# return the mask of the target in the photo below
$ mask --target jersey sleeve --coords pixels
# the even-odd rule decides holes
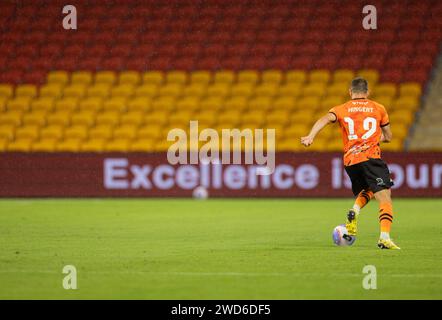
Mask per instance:
[[[389,125],[389,117],[387,112],[385,108],[383,108],[385,107],[381,108],[381,118],[380,125],[381,127],[385,127],[385,126]]]
[[[331,108],[328,112],[334,115],[335,116],[335,120],[332,122],[336,122],[338,119],[338,114],[337,109],[338,108],[335,107]]]

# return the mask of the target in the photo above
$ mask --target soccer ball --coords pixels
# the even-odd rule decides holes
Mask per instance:
[[[333,236],[333,242],[338,246],[350,246],[355,242],[356,238],[357,237],[348,235],[348,232],[344,224],[343,224],[334,228],[332,236]]]
[[[203,186],[197,186],[193,191],[193,198],[198,199],[207,199],[209,195],[207,189]]]

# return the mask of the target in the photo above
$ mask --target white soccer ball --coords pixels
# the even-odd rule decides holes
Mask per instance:
[[[193,191],[193,198],[198,199],[207,199],[209,195],[208,190],[203,186],[197,186]]]
[[[333,236],[333,242],[338,246],[350,246],[355,242],[356,238],[357,237],[348,235],[348,231],[346,227],[342,224],[334,228],[332,236]]]

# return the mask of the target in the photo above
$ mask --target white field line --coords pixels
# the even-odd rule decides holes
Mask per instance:
[[[328,277],[360,277],[364,274],[354,273],[292,273],[288,272],[282,273],[274,273],[234,272],[156,272],[131,270],[125,271],[83,271],[79,270],[78,273],[88,274],[115,275],[121,274],[124,275],[153,275],[176,276],[214,277],[218,276],[223,277],[319,277],[323,276]],[[381,277],[412,278],[442,278],[442,274],[429,274],[425,273],[413,274],[387,274],[377,273]],[[28,273],[31,274],[62,274],[61,272],[46,270],[0,270],[0,274]]]

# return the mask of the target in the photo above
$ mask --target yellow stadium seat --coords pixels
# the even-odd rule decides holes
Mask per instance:
[[[41,126],[45,124],[46,122],[46,111],[32,111],[34,112],[24,114],[23,117],[23,124],[26,125],[36,125]]]
[[[27,97],[18,97],[7,101],[6,108],[11,111],[25,111],[29,110],[30,106],[31,98]]]
[[[65,71],[50,71],[47,77],[47,83],[49,84],[53,84],[66,85],[69,81],[69,74]]]
[[[333,79],[332,79],[334,83],[345,83],[347,88],[350,86],[350,83],[353,78],[355,78],[355,75],[353,71],[349,69],[338,69],[333,72]]]
[[[281,86],[279,89],[279,94],[280,96],[284,96],[297,97],[301,95],[302,91],[302,84],[300,83],[292,82]]]
[[[408,83],[404,83],[400,84],[399,93],[400,97],[409,97],[407,96],[415,97],[417,98],[421,96],[422,91],[421,86],[419,83],[411,82],[406,82]]]
[[[408,134],[409,128],[407,124],[399,123],[391,123],[391,127],[393,132],[393,139],[392,141],[397,139],[398,140],[405,138]]]
[[[241,83],[234,84],[231,89],[230,92],[230,93],[232,96],[249,97],[253,95],[255,87],[253,83],[245,82],[239,82]]]
[[[129,149],[130,140],[128,139],[116,139],[114,140],[108,141],[105,145],[105,150],[109,152],[127,152]]]
[[[376,85],[373,90],[372,94],[376,96],[376,97],[381,96],[395,97],[396,93],[396,85],[393,83],[382,83],[377,85]]]
[[[5,152],[7,150],[7,146],[10,141],[7,139],[1,138],[0,136],[0,152]]]
[[[87,91],[87,95],[88,97],[92,97],[107,98],[110,94],[111,89],[111,85],[108,83],[99,83],[88,87]]]
[[[290,114],[290,120],[291,122],[302,123],[303,121],[308,122],[309,122],[317,116],[321,116],[319,115],[317,115],[316,110],[313,108],[309,108],[311,109],[300,109]]]
[[[230,84],[234,82],[236,77],[234,72],[229,70],[223,70],[215,72],[214,77],[214,82],[217,83],[221,83]]]
[[[338,96],[345,97],[349,99],[350,99],[349,94],[349,89],[350,85],[349,83],[341,82],[336,82],[331,85],[326,87],[326,91],[328,96]]]
[[[60,139],[63,135],[64,130],[64,126],[62,125],[53,124],[43,128],[40,131],[40,138],[43,139],[56,139],[54,140]]]
[[[39,92],[39,96],[42,97],[49,97],[56,98],[61,97],[61,96],[63,92],[63,86],[60,85],[55,83],[56,84],[49,84],[41,86]]]
[[[135,152],[144,152],[153,151],[154,141],[153,139],[137,139],[131,143],[129,147],[130,151]]]
[[[287,151],[299,151],[303,150],[302,146],[297,140],[290,138],[286,138],[281,141],[276,143],[276,150],[282,152]]]
[[[243,123],[247,123],[260,125],[264,122],[266,114],[263,110],[253,110],[253,109],[245,113],[243,113],[241,117],[241,122]]]
[[[161,141],[155,143],[154,146],[154,151],[158,152],[162,152],[167,151],[169,147],[174,143],[165,140],[161,140]]]
[[[169,123],[173,125],[179,124],[183,124],[188,125],[190,120],[194,120],[192,118],[192,111],[190,110],[179,110],[179,111],[172,113],[169,117]]]
[[[333,107],[344,103],[345,101],[345,99],[341,97],[337,96],[330,96],[326,98],[322,100],[321,99],[320,106],[321,110],[323,110],[327,111]]]
[[[212,74],[208,71],[204,71],[200,70],[201,71],[195,71],[191,72],[190,77],[190,82],[193,84],[204,84],[206,85],[211,82],[212,78]]]
[[[64,134],[65,139],[75,138],[82,139],[86,138],[88,135],[88,127],[85,125],[74,125],[65,129]]]
[[[90,139],[107,139],[113,136],[113,125],[108,124],[104,124],[102,125],[98,125],[94,127],[92,127],[89,131],[89,135]]]
[[[279,70],[266,70],[262,72],[261,77],[261,81],[264,83],[270,83],[275,84],[277,85],[281,83],[283,79],[283,73]]]
[[[187,84],[187,73],[184,71],[168,71],[166,75],[166,80],[168,84],[173,83],[184,85],[186,82]]]
[[[23,85],[19,85],[16,87],[15,94],[16,97],[28,97],[32,98],[37,96],[37,88],[35,85],[29,84],[25,84]]]
[[[70,122],[71,112],[69,111],[57,111],[57,112],[49,114],[48,114],[46,119],[48,124],[68,125]]]
[[[145,125],[139,128],[137,135],[138,139],[155,139],[160,137],[161,135],[162,126],[158,124],[154,124],[150,125]],[[168,137],[161,137],[165,139]]]
[[[414,112],[409,112],[406,110],[399,110],[397,111],[389,114],[389,117],[390,123],[397,123],[402,124],[409,125],[413,122],[414,118]]]
[[[66,86],[63,90],[63,96],[66,97],[75,97],[80,98],[85,96],[86,94],[86,89],[87,89],[86,85],[82,84],[71,84],[73,85]]]
[[[207,95],[211,97],[216,97],[223,98],[227,97],[230,93],[231,87],[229,83],[219,82],[221,83],[216,83],[212,85],[210,85],[207,89]]]
[[[148,72],[143,73],[142,77],[143,83],[148,84],[154,84],[159,85],[163,83],[164,81],[164,74],[160,71],[146,71]]]
[[[120,138],[131,139],[135,138],[137,134],[137,127],[133,125],[124,125],[114,129],[113,136],[118,139]]]
[[[239,123],[241,118],[241,112],[238,110],[232,109],[228,111],[223,111],[220,115],[219,113],[218,119],[219,123],[229,123],[233,124],[235,123]]]
[[[205,84],[197,83],[193,83],[193,84],[186,86],[183,91],[183,95],[186,96],[190,96],[201,97],[205,95],[207,91],[207,87]]]
[[[6,113],[1,114],[0,119],[0,124],[5,124],[12,125],[16,126],[21,124],[23,115],[23,112],[19,110],[14,110],[16,111],[9,111]]]
[[[320,98],[317,96],[308,96],[310,97],[306,97],[302,98],[297,101],[297,105],[300,110],[313,110],[320,106]]]
[[[325,83],[313,83],[303,87],[302,92],[303,96],[308,97],[310,96],[315,97],[320,97],[324,96],[327,88],[326,87]]]
[[[103,103],[103,98],[99,97],[89,97],[84,99],[83,99],[79,102],[78,106],[81,111],[93,111],[97,112],[101,110],[102,110],[104,102]]]
[[[10,124],[3,124],[1,125],[0,126],[0,139],[8,140],[12,140],[14,137],[15,130],[15,126]]]
[[[280,110],[270,112],[266,117],[266,121],[269,123],[273,123],[286,124],[288,123],[290,115],[290,111],[288,110],[278,109]]]
[[[127,107],[128,111],[137,111],[146,112],[150,110],[151,108],[152,103],[151,99],[144,97],[139,97],[129,100],[127,103]]]
[[[291,70],[286,72],[286,82],[289,83],[301,83],[301,84],[305,82],[307,78],[307,75],[305,71],[301,70]]]
[[[166,110],[159,110],[147,114],[144,119],[145,122],[149,124],[153,124],[153,125],[157,124],[161,125],[167,123],[167,122],[169,118],[169,112]]]
[[[254,88],[256,89],[254,91],[255,96],[267,96],[271,97],[275,96],[278,92],[279,87],[277,84],[271,83],[264,83]]]
[[[0,96],[0,113],[4,112],[6,109],[6,104],[7,98],[3,97]]]
[[[249,109],[253,111],[256,110],[266,110],[272,107],[272,98],[268,97],[260,96],[249,100],[248,105]]]
[[[91,126],[95,121],[95,115],[96,115],[95,111],[87,110],[89,111],[82,111],[75,113],[71,116],[71,124],[74,125],[80,125]]]
[[[0,97],[9,98],[13,96],[13,86],[9,84],[0,84]]]
[[[129,84],[122,84],[117,86],[116,86],[111,89],[111,96],[114,97],[129,97],[133,95],[135,91],[135,87],[133,85]]]
[[[79,84],[88,85],[92,83],[93,77],[91,72],[87,71],[76,71],[71,74],[71,84]]]
[[[246,97],[242,96],[236,96],[238,97],[233,97],[225,101],[225,108],[230,109],[239,110],[246,109],[248,101]]]
[[[114,97],[116,98],[109,99],[104,102],[103,106],[105,111],[117,111],[121,112],[126,110],[127,104],[127,99],[124,97]]]
[[[134,86],[139,84],[141,80],[141,76],[139,72],[133,71],[124,71],[119,74],[119,83],[124,85],[125,84],[134,85]]]
[[[36,140],[34,139],[38,138],[39,132],[39,126],[35,125],[29,125],[21,127],[20,127],[16,129],[15,134],[15,139],[29,139]]]
[[[72,98],[63,98],[59,100],[56,100],[55,105],[55,111],[73,111],[77,109],[79,104],[79,100],[78,98],[74,98],[70,97]]]
[[[414,97],[409,96],[405,96],[395,100],[392,103],[392,107],[394,107],[394,109],[404,109],[412,111],[416,111],[418,109],[419,105],[419,99]]]
[[[31,109],[34,111],[51,111],[54,107],[55,103],[55,99],[51,97],[45,97],[41,98],[33,99],[31,102]]]
[[[177,102],[176,107],[177,105],[177,110],[194,110],[198,109],[200,105],[200,101],[199,98],[195,97],[185,97],[187,98],[179,99]]]
[[[152,104],[152,108],[155,110],[171,110],[175,108],[176,104],[176,100],[174,97],[168,96],[163,96],[153,100]]]
[[[111,84],[111,85],[115,83],[117,78],[116,73],[112,71],[99,71],[95,74],[95,78],[94,80],[96,84],[100,83],[104,83]]]
[[[49,138],[44,138],[46,139],[41,139],[37,141],[32,143],[31,150],[34,152],[51,152],[55,151],[56,146],[57,142],[57,139]]]
[[[222,97],[216,96],[212,96],[204,99],[200,101],[200,107],[202,111],[209,110],[210,110],[213,112],[222,108],[224,103],[224,99]]]
[[[27,138],[25,139],[18,139],[14,141],[8,143],[7,147],[8,151],[13,152],[27,152],[31,151],[31,149],[32,139]]]
[[[183,90],[183,86],[181,84],[177,83],[169,83],[171,84],[167,84],[159,88],[158,94],[161,96],[171,97],[175,97],[180,96]]]
[[[243,83],[243,82],[252,84],[256,84],[257,83],[259,79],[259,75],[257,71],[253,70],[242,70],[237,73],[237,82],[239,83]]]
[[[296,108],[296,100],[294,97],[290,96],[282,96],[274,100],[273,105],[275,109],[282,109],[291,110]]]
[[[197,113],[193,116],[193,120],[195,120],[199,121],[199,124],[208,125],[213,124],[216,122],[217,118],[217,114],[214,112],[210,110],[208,111],[204,111]]]
[[[96,123],[99,125],[104,124],[111,125],[115,125],[119,123],[121,114],[120,112],[113,110],[115,111],[107,111],[97,114],[96,119]]]
[[[330,78],[331,78],[330,71],[322,69],[318,69],[310,71],[309,76],[309,82],[313,84],[321,83],[325,84],[329,82]]]
[[[81,143],[80,148],[81,151],[86,152],[103,152],[105,149],[106,139],[98,138],[95,138],[88,140]]]
[[[144,113],[141,111],[130,111],[130,112],[122,114],[121,117],[121,124],[124,125],[132,125],[136,126],[140,125],[143,121]]]
[[[373,99],[378,103],[384,106],[387,110],[388,111],[391,106],[393,102],[393,98],[390,96],[377,96]]]
[[[135,90],[135,96],[138,97],[154,97],[158,94],[159,90],[159,86],[156,84],[148,83],[137,87]]]
[[[55,149],[60,152],[78,152],[80,149],[80,147],[82,139],[76,138],[70,138],[62,141],[57,142]]]
[[[403,147],[403,143],[401,140],[397,139],[393,139],[390,143],[384,143],[381,145],[381,149],[384,151],[402,151]]]

